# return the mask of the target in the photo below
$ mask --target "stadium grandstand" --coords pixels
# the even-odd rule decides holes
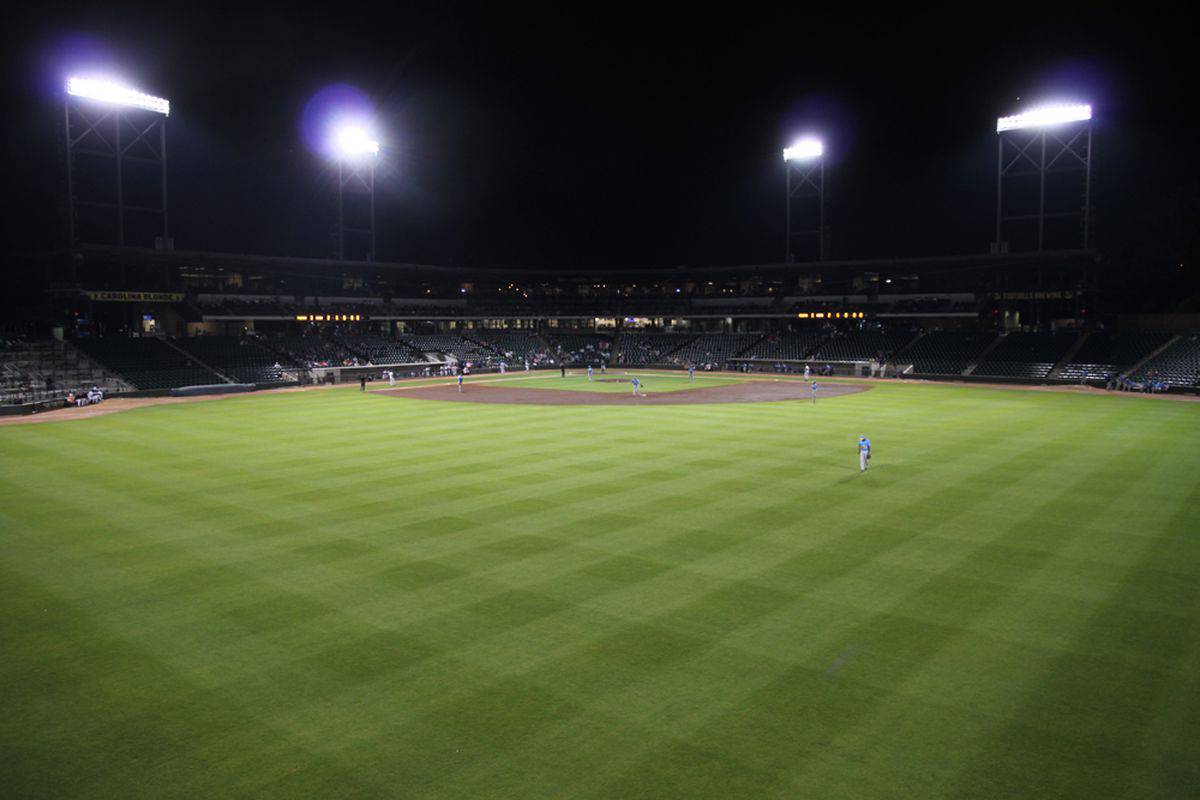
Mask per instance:
[[[61,387],[102,383],[110,393],[177,389],[185,386],[230,383],[264,386],[338,379],[345,368],[390,367],[408,374],[467,367],[475,371],[605,364],[645,367],[794,371],[825,364],[843,374],[874,374],[869,365],[888,365],[891,377],[1110,385],[1121,376],[1123,388],[1140,388],[1159,377],[1169,392],[1200,389],[1190,368],[1192,329],[1122,329],[1119,318],[1092,324],[1077,313],[1091,299],[1086,283],[1090,253],[1074,252],[718,268],[611,271],[484,270],[421,265],[349,262],[82,245],[67,253],[35,258],[49,282],[44,287],[60,320],[53,335],[21,336],[21,359],[10,353],[5,366],[5,395],[11,400],[43,400]],[[63,352],[87,361],[88,373],[65,370]],[[904,290],[894,290],[887,275],[904,275]],[[378,295],[346,290],[364,285],[378,287]]]

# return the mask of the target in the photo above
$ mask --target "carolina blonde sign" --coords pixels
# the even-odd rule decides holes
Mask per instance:
[[[84,294],[92,300],[97,301],[126,302],[180,302],[185,297],[183,293],[129,291],[85,291]]]

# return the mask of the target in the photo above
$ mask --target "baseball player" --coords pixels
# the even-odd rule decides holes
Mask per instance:
[[[811,376],[811,371],[810,367],[807,363],[804,368],[804,377],[807,381]]]
[[[695,368],[694,364],[689,364],[688,369],[688,375],[690,381],[694,381],[695,377]]]
[[[813,380],[811,385],[812,403],[815,404],[817,395],[818,388],[818,384],[816,380]]]
[[[868,469],[871,457],[871,443],[865,434],[861,434],[858,441],[858,448],[860,468],[860,472],[864,472]]]
[[[462,394],[463,388],[463,383],[464,377],[461,371],[457,376],[457,391]]]
[[[590,364],[588,364],[587,369],[587,378],[589,382],[593,380],[593,366]]]
[[[641,384],[640,380],[636,377],[632,377],[631,380],[633,395],[637,396],[640,392]]]

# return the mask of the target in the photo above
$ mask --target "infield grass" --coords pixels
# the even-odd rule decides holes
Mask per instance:
[[[641,382],[643,392],[657,393],[723,386],[739,383],[744,379],[734,376],[725,376],[697,374],[694,380],[689,380],[686,372],[642,371],[621,369],[617,370],[610,369],[606,375],[595,371],[593,381],[588,381],[585,373],[570,371],[565,379],[552,373],[552,377],[539,375],[535,378],[518,382],[507,382],[501,379],[499,385],[529,388],[597,392],[632,393],[631,377],[637,377]]]
[[[1124,396],[1102,397],[966,387],[890,385],[813,404],[544,407],[441,403],[342,390],[298,392],[149,408],[90,420],[0,428],[0,792],[6,797],[85,798],[250,797],[597,798],[1190,797],[1200,785],[1200,405]],[[859,476],[854,441],[864,431],[875,441],[874,468]]]

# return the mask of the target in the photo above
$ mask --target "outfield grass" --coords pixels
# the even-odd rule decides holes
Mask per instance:
[[[651,407],[446,404],[343,390],[252,396],[146,409],[83,421],[0,428],[0,787],[5,797],[87,798],[244,797],[616,798],[1189,797],[1200,785],[1200,406],[1128,396],[1103,397],[943,386],[888,385],[819,403]],[[865,431],[876,443],[873,471],[858,475],[854,439]]]

